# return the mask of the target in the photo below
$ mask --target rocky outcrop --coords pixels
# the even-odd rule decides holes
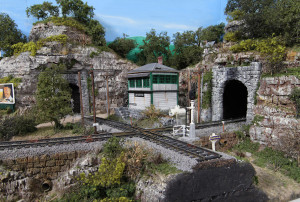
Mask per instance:
[[[235,21],[228,22],[224,29],[225,33],[230,32],[234,32],[240,29],[245,24],[244,21],[238,20],[233,20]]]
[[[260,83],[260,87],[257,93],[257,104],[254,108],[254,112],[257,117],[255,125],[250,128],[250,135],[252,140],[260,142],[262,144],[271,145],[278,145],[279,142],[283,143],[283,138],[296,133],[300,133],[300,120],[295,118],[296,113],[296,109],[294,103],[288,98],[291,93],[293,88],[300,87],[300,79],[294,76],[284,76],[280,77],[266,78],[261,79]]]
[[[86,45],[91,43],[91,37],[87,36],[84,32],[72,27],[66,26],[61,26],[63,25],[58,26],[52,23],[53,22],[50,22],[46,23],[39,23],[33,26],[30,33],[29,38],[30,41],[34,41],[35,42],[39,40],[39,39],[43,39],[51,36],[64,34],[68,36],[71,41],[74,42]]]
[[[31,56],[29,52],[22,53],[18,56],[3,58],[0,62],[0,78],[10,75],[23,79],[21,83],[15,91],[16,95],[16,104],[18,108],[27,108],[32,106],[36,103],[34,96],[36,91],[38,78],[39,73],[46,67],[54,64],[65,63],[68,69],[65,75],[70,84],[78,85],[78,78],[77,73],[81,72],[82,76],[83,100],[85,113],[88,114],[90,109],[90,102],[91,92],[88,91],[88,83],[89,71],[93,68],[95,79],[95,87],[98,92],[96,99],[96,109],[100,111],[106,111],[106,81],[104,78],[107,72],[110,75],[108,83],[110,103],[112,108],[126,106],[127,102],[127,72],[132,69],[138,67],[127,60],[120,58],[112,52],[100,52],[96,48],[88,46],[76,45],[68,43],[64,45],[57,42],[48,42],[45,46],[38,50],[36,56]],[[31,39],[35,40],[53,35],[66,34],[71,38],[75,35],[81,36],[82,33],[65,26],[56,26],[52,24],[39,24],[34,26],[31,35]]]

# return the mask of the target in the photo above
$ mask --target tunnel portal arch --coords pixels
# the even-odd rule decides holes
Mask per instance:
[[[247,87],[241,82],[237,80],[229,80],[225,82],[225,84],[223,96],[223,119],[225,120],[230,119],[241,118],[245,118],[247,113],[247,100],[248,94]]]
[[[212,88],[212,121],[219,121],[230,118],[246,117],[247,122],[251,122],[254,117],[254,111],[253,113],[255,96],[258,86],[261,73],[261,63],[257,62],[252,62],[250,66],[231,67],[233,68],[218,66],[214,66],[212,70],[213,71]],[[230,110],[235,110],[233,103],[231,107],[230,99],[233,99],[235,101],[240,99],[237,97],[234,99],[234,96],[238,96],[241,92],[245,92],[242,94],[243,100],[243,105],[239,107],[243,113],[238,112],[238,110],[232,114],[230,114]],[[241,104],[237,102],[234,105]],[[233,98],[227,97],[229,96],[233,96]],[[235,87],[235,85],[239,86],[241,87]]]
[[[71,93],[72,103],[73,101],[72,106],[72,111],[75,113],[80,113],[81,109],[80,111],[80,96],[79,87],[77,85],[70,83],[69,82],[69,86],[71,89]]]

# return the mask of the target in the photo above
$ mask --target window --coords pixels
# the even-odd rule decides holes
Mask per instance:
[[[130,79],[129,82],[129,86],[132,88],[136,87],[135,86],[135,80],[134,79]]]
[[[159,83],[161,84],[165,83],[165,75],[160,75],[159,78]]]
[[[158,75],[154,75],[153,78],[153,82],[154,84],[158,84]]]
[[[177,84],[177,76],[176,75],[172,75],[171,78],[171,83],[173,84]]]
[[[143,87],[146,88],[150,87],[149,82],[149,78],[143,78]]]
[[[137,87],[142,87],[142,80],[143,79],[140,78],[136,79],[136,87],[139,88]]]
[[[166,75],[165,78],[165,83],[170,84],[171,82],[171,76],[170,75]]]

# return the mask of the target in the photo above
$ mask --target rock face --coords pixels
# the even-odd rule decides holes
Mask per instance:
[[[68,69],[65,75],[71,86],[74,94],[79,94],[78,83],[78,77],[77,73],[81,71],[81,82],[83,94],[84,113],[88,114],[90,110],[90,106],[91,92],[89,92],[88,84],[89,72],[93,67],[94,71],[95,82],[96,96],[96,109],[102,111],[106,111],[106,82],[104,78],[107,72],[110,76],[108,81],[110,104],[111,107],[121,107],[127,104],[128,100],[127,95],[127,71],[137,67],[126,60],[118,58],[115,54],[108,52],[99,52],[96,48],[87,46],[69,44],[63,45],[57,42],[48,42],[44,47],[37,51],[36,56],[31,56],[29,52],[22,53],[18,56],[3,58],[0,62],[0,78],[10,75],[23,79],[21,83],[15,91],[16,95],[16,105],[20,108],[29,108],[35,104],[35,100],[34,96],[36,91],[38,78],[39,73],[46,67],[52,64],[65,63]],[[53,35],[66,34],[71,38],[76,39],[75,35],[79,37],[84,34],[65,26],[55,26],[52,24],[39,24],[34,26],[30,36],[31,40],[35,40]]]
[[[80,31],[74,28],[66,26],[58,26],[56,25],[51,22],[47,23],[39,23],[33,26],[31,31],[30,33],[29,40],[32,41],[36,42],[40,39],[46,38],[55,35],[61,35],[63,34],[68,35],[72,42],[74,42],[86,45],[91,43],[91,38],[84,33],[83,31]]]
[[[213,87],[212,92],[212,121],[218,121],[223,119],[224,102],[223,97],[224,92],[228,81],[236,80],[242,83],[246,87],[247,91],[247,109],[246,116],[247,122],[251,122],[254,117],[254,113],[253,113],[255,93],[259,82],[261,71],[261,63],[252,62],[250,66],[236,67],[231,68],[225,67],[215,66],[213,69],[213,79],[212,83]],[[234,93],[238,94],[241,92],[236,92]]]
[[[252,140],[260,142],[262,144],[271,145],[278,145],[279,142],[283,143],[285,137],[291,136],[293,134],[300,133],[300,120],[295,118],[296,113],[296,109],[294,104],[288,97],[291,93],[293,88],[300,87],[300,79],[294,76],[282,76],[284,77],[265,78],[261,79],[260,87],[257,93],[257,104],[254,108],[254,113],[260,118],[255,125],[250,128],[250,135]]]

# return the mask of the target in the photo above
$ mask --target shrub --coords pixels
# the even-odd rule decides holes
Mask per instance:
[[[1,120],[0,121],[0,139],[3,140],[8,140],[17,135],[23,135],[28,133],[33,132],[37,130],[35,126],[36,126],[36,123],[34,119],[29,117],[21,116],[14,116],[10,117],[7,117]]]
[[[68,39],[68,36],[63,34],[64,35],[57,35],[48,37],[44,39],[41,39],[35,43],[36,42],[30,41],[32,42],[24,43],[20,42],[11,46],[14,51],[14,55],[16,55],[16,56],[23,52],[31,52],[31,56],[35,56],[38,50],[42,48],[45,44],[45,43],[55,41],[59,42],[65,45]]]
[[[242,18],[245,14],[243,11],[237,9],[227,14],[228,15],[226,19],[228,22],[234,21],[237,20],[241,20]]]
[[[104,156],[108,158],[109,159],[113,159],[119,156],[124,150],[121,144],[124,141],[119,138],[115,137],[111,137],[103,146],[103,152]]]
[[[150,119],[151,120],[159,120],[157,119],[161,117],[164,116],[162,112],[158,109],[156,109],[154,105],[150,105],[149,107],[145,107],[147,108],[142,112],[146,118]]]
[[[11,75],[9,75],[9,76],[1,78],[0,79],[0,83],[12,83],[14,84],[14,88],[17,88],[20,83],[21,83],[22,79],[20,78],[16,78]]]
[[[237,42],[240,38],[240,33],[238,32],[227,32],[224,36],[224,40],[233,42]]]
[[[291,93],[289,97],[295,104],[296,106],[296,117],[299,118],[300,118],[300,88],[294,88]]]

